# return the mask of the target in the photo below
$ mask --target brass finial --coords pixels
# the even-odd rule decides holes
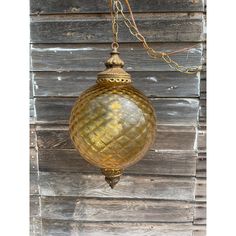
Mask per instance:
[[[123,68],[124,64],[124,61],[119,57],[119,53],[116,47],[114,48],[113,49],[111,53],[111,57],[107,60],[105,64],[107,68],[118,67],[119,67]]]
[[[119,169],[101,169],[102,174],[106,177],[105,178],[106,181],[112,189],[113,189],[116,184],[118,183],[123,172],[123,170]]]

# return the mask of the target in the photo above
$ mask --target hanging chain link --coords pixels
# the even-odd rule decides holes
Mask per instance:
[[[148,55],[152,58],[159,59],[161,59],[166,63],[172,68],[180,72],[188,74],[192,74],[196,73],[202,69],[202,67],[201,66],[197,66],[187,67],[180,65],[170,57],[170,54],[175,54],[173,53],[168,53],[155,50],[148,45],[144,36],[140,33],[138,28],[133,17],[133,14],[129,4],[128,0],[125,0],[129,9],[132,21],[125,15],[123,10],[123,6],[120,0],[111,0],[112,2],[111,10],[112,18],[112,27],[113,35],[114,41],[113,39],[112,47],[119,47],[118,40],[118,24],[119,14],[121,14],[125,24],[129,30],[131,34],[137,38],[140,42],[142,42],[143,46],[146,50]]]
[[[112,48],[115,49],[113,48],[117,48],[119,47],[118,40],[118,33],[119,29],[118,28],[119,12],[115,9],[115,5],[113,3],[111,7],[112,23],[113,39]]]

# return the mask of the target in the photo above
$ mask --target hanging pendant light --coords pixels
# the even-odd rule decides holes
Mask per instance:
[[[101,169],[107,183],[113,188],[119,181],[124,169],[134,164],[143,158],[155,139],[156,125],[155,111],[146,96],[133,87],[131,76],[123,68],[125,63],[119,58],[118,46],[118,16],[121,15],[126,25],[134,36],[141,41],[149,56],[161,59],[167,63],[170,67],[184,73],[195,73],[201,68],[197,67],[188,68],[181,66],[170,58],[169,54],[155,50],[148,45],[145,39],[139,31],[135,22],[128,0],[125,0],[129,10],[131,19],[128,19],[123,12],[123,7],[120,0],[111,0],[111,8],[113,39],[111,56],[105,64],[106,69],[98,74],[96,84],[81,94],[75,103],[70,116],[69,125],[69,130],[72,141],[75,147],[85,160]]]
[[[156,128],[155,114],[152,106],[146,97],[139,91],[133,87],[131,76],[123,70],[124,63],[120,58],[117,50],[115,47],[111,53],[111,57],[105,64],[106,70],[98,74],[97,83],[82,94],[76,102],[73,108],[70,119],[70,127],[69,127],[71,138],[76,148],[85,160],[100,168],[106,180],[112,188],[117,184],[124,169],[140,160],[148,150],[154,140]]]

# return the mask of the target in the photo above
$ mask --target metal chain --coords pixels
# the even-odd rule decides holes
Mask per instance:
[[[133,14],[129,4],[128,0],[126,0],[129,10],[131,15],[132,21],[125,15],[123,10],[123,6],[120,0],[112,0],[112,9],[114,13],[111,15],[113,15],[112,20],[112,28],[114,36],[114,41],[112,45],[115,46],[119,46],[118,43],[118,16],[120,12],[125,24],[129,30],[131,34],[137,38],[140,42],[142,42],[143,46],[146,50],[148,55],[152,58],[159,59],[161,59],[166,63],[172,68],[180,72],[188,74],[192,74],[196,73],[202,69],[202,67],[200,66],[187,67],[180,65],[170,57],[170,54],[174,54],[172,53],[168,53],[155,50],[148,45],[144,36],[140,33],[133,17]]]
[[[113,0],[112,0],[110,8],[111,8],[112,24],[113,40],[112,46],[111,44],[112,49],[117,48],[119,48],[118,39],[118,34],[119,28],[118,28],[119,12],[115,9],[115,5],[113,4]]]

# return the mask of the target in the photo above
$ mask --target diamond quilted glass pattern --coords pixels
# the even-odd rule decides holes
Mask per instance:
[[[96,84],[81,95],[76,102],[72,110],[70,121],[70,132],[71,138],[76,148],[85,160],[96,166],[103,169],[123,169],[135,163],[141,159],[150,147],[154,140],[156,128],[156,122],[153,108],[147,98],[130,84],[109,86],[100,84]]]

